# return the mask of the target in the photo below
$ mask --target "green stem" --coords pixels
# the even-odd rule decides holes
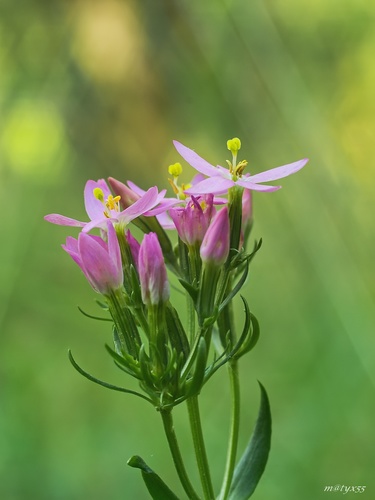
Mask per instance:
[[[179,447],[176,435],[174,429],[173,420],[171,410],[161,410],[160,413],[162,418],[164,429],[177,473],[179,477],[181,483],[187,495],[190,500],[199,500],[199,496],[196,494],[187,474]]]
[[[204,441],[202,429],[197,396],[193,396],[187,400],[187,404],[193,440],[196,458],[201,481],[205,500],[212,500],[215,498],[211,479],[208,461]]]
[[[238,360],[232,360],[227,364],[230,384],[232,408],[231,417],[229,440],[226,465],[222,486],[219,498],[219,500],[223,500],[227,499],[231,485],[235,468],[239,433],[240,411],[240,389],[238,367]]]

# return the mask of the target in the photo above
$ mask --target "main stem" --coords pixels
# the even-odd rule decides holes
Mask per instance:
[[[212,484],[208,461],[204,441],[198,403],[198,396],[194,396],[187,399],[187,404],[193,440],[196,458],[203,491],[205,500],[213,500],[215,497]]]
[[[225,500],[229,493],[235,468],[238,443],[240,415],[240,390],[238,366],[238,360],[232,360],[227,365],[230,384],[231,398],[232,407],[231,416],[229,440],[225,472],[221,490],[219,500]]]
[[[161,410],[160,414],[162,418],[164,429],[177,473],[179,477],[181,483],[187,495],[190,500],[200,500],[191,483],[187,474],[179,447],[176,435],[174,429],[173,420],[171,410]]]

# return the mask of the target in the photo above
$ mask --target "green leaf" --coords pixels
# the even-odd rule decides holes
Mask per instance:
[[[91,319],[93,319],[101,321],[106,321],[114,323],[112,318],[106,318],[95,316],[85,312],[80,306],[78,306],[78,310],[85,316]]]
[[[142,477],[149,492],[151,496],[154,500],[179,500],[178,498],[163,481],[144,461],[141,457],[137,456],[133,456],[127,461],[128,465],[134,468],[137,468],[141,470]]]
[[[190,397],[199,393],[203,385],[204,381],[206,365],[207,357],[207,350],[205,338],[201,337],[198,346],[194,372],[191,379],[188,382],[189,387],[187,397]]]
[[[249,266],[248,262],[246,262],[244,271],[241,277],[233,289],[226,297],[223,302],[219,305],[219,312],[221,312],[224,308],[234,297],[239,291],[244,284],[247,278],[248,274]]]
[[[179,278],[179,281],[181,284],[189,294],[194,302],[195,304],[198,296],[198,290],[197,288],[181,278]]]
[[[153,404],[153,401],[149,398],[135,391],[113,385],[96,378],[85,371],[78,365],[74,359],[70,350],[68,352],[69,359],[74,368],[82,375],[89,380],[97,384],[109,389],[116,391],[135,395]]]
[[[271,444],[271,417],[269,401],[266,391],[260,382],[258,382],[261,390],[261,398],[260,407],[256,424],[252,436],[248,445],[234,472],[233,480],[229,494],[228,500],[246,500],[251,497],[265,469]]]

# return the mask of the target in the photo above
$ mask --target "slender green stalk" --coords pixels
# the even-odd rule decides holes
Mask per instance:
[[[190,500],[200,500],[191,483],[187,474],[179,447],[176,435],[174,429],[173,420],[171,410],[161,410],[160,413],[162,418],[164,429],[173,459],[175,467],[181,483],[187,495]]]
[[[225,472],[221,490],[219,500],[225,500],[229,493],[235,467],[238,443],[240,415],[240,389],[238,367],[238,360],[233,360],[227,364],[229,378],[230,382],[231,400],[231,418],[229,440]]]
[[[187,400],[187,404],[193,440],[196,458],[201,481],[205,500],[213,500],[215,497],[212,484],[208,461],[204,441],[198,403],[198,396],[193,396]]]

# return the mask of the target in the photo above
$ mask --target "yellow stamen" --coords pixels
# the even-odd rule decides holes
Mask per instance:
[[[114,196],[110,194],[105,201],[103,190],[97,187],[93,189],[93,194],[95,198],[99,200],[102,204],[104,208],[103,215],[104,213],[105,217],[110,218],[111,216],[110,211],[113,210],[120,212],[120,207],[119,202],[121,198],[121,196]]]
[[[235,171],[235,175],[239,176],[240,178],[242,175],[244,170],[248,163],[246,160],[241,160],[236,167]]]
[[[114,210],[119,211],[119,202],[121,198],[121,196],[117,196],[113,197],[113,195],[109,195],[105,204],[108,209],[110,210]]]

